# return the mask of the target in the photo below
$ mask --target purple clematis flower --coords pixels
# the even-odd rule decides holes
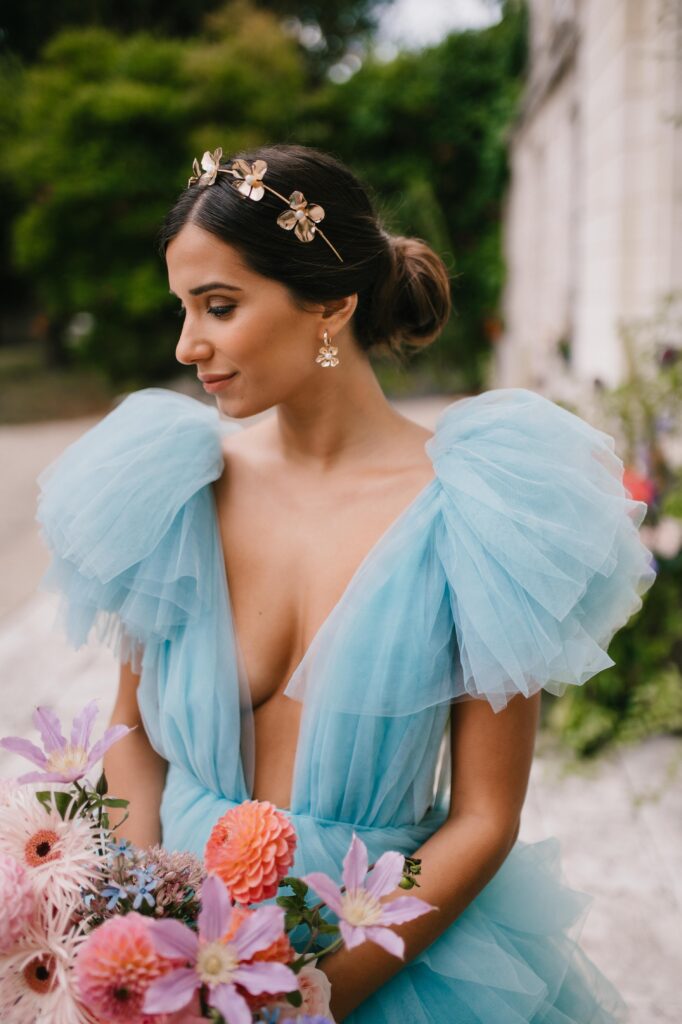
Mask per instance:
[[[19,777],[16,781],[23,783],[36,781],[49,782],[72,783],[82,778],[115,742],[124,737],[132,729],[122,724],[109,727],[100,740],[88,750],[93,724],[98,712],[97,701],[93,700],[73,719],[70,742],[62,735],[60,720],[50,707],[38,707],[33,716],[33,721],[41,736],[43,744],[42,750],[29,741],[19,737],[7,737],[0,739],[0,746],[30,760],[39,766],[41,771],[28,773]]]
[[[393,932],[390,926],[408,921],[438,908],[417,897],[399,896],[384,904],[380,903],[380,897],[385,896],[396,888],[403,874],[404,856],[396,851],[387,851],[380,856],[365,882],[368,871],[367,846],[353,831],[352,841],[343,862],[343,881],[345,892],[325,873],[313,872],[301,877],[324,901],[339,918],[339,928],[345,944],[349,950],[367,940],[373,941],[395,956],[404,958],[404,939]]]
[[[160,955],[172,958],[184,958],[190,965],[174,969],[153,982],[147,990],[143,1009],[146,1014],[168,1013],[180,1010],[188,1004],[197,988],[205,984],[208,988],[207,1002],[220,1013],[228,1024],[252,1024],[252,1013],[237,985],[254,995],[297,991],[299,987],[295,972],[282,963],[259,961],[247,963],[253,954],[270,946],[284,931],[284,909],[273,905],[265,906],[254,911],[242,922],[228,941],[223,938],[229,928],[232,911],[230,896],[224,884],[217,876],[209,875],[203,882],[201,896],[202,908],[198,918],[198,935],[188,926],[176,920],[149,920],[148,927],[153,944]]]

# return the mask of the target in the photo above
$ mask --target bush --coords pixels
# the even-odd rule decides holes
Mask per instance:
[[[185,42],[138,34],[126,38],[101,28],[68,29],[49,41],[38,63],[25,71],[18,95],[12,145],[4,147],[3,175],[10,179],[22,205],[13,227],[13,252],[17,269],[31,279],[36,299],[49,321],[53,344],[63,347],[68,323],[80,312],[91,313],[94,328],[61,353],[73,364],[99,367],[121,388],[133,388],[173,372],[177,325],[169,314],[174,304],[169,295],[164,264],[156,253],[156,232],[165,212],[191,172],[192,159],[219,140],[229,149],[267,140],[274,125],[285,135],[294,119],[304,80],[294,43],[283,35],[274,17],[237,2],[228,7],[230,34]],[[259,70],[266,53],[267,76]]]
[[[615,437],[617,450],[623,453],[626,486],[634,499],[647,501],[647,513],[640,534],[653,553],[657,577],[652,588],[643,596],[643,607],[613,639],[608,652],[616,665],[599,674],[582,687],[571,688],[558,700],[552,701],[546,716],[547,725],[580,756],[591,755],[610,744],[637,740],[656,733],[682,733],[682,469],[679,464],[679,440],[682,433],[682,295],[666,295],[652,315],[620,325],[627,371],[621,384],[610,389],[598,386],[597,397],[600,425]]]

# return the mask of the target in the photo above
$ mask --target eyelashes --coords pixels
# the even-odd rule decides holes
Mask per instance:
[[[229,315],[235,307],[232,304],[227,306],[220,306],[208,307],[207,312],[219,318]]]
[[[206,312],[218,318],[221,318],[228,315],[235,309],[235,305],[229,305],[225,306],[218,306],[208,307]],[[184,306],[180,305],[176,310],[176,315],[182,317],[185,315],[186,311]]]

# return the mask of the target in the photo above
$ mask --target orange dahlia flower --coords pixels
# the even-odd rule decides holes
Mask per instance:
[[[296,833],[288,817],[269,801],[248,800],[226,812],[214,826],[204,851],[204,860],[207,871],[218,876],[225,884],[235,902],[246,906],[270,898],[276,894],[279,882],[288,872],[293,862],[296,843]]]

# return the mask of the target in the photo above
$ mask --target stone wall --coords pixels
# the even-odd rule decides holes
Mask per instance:
[[[651,314],[660,296],[682,288],[682,4],[677,0],[531,0],[531,67],[521,112],[511,137],[511,183],[505,206],[504,240],[508,274],[503,298],[504,332],[497,346],[495,385],[545,387],[568,369],[573,378],[616,383],[625,371],[618,329],[619,319]]]

